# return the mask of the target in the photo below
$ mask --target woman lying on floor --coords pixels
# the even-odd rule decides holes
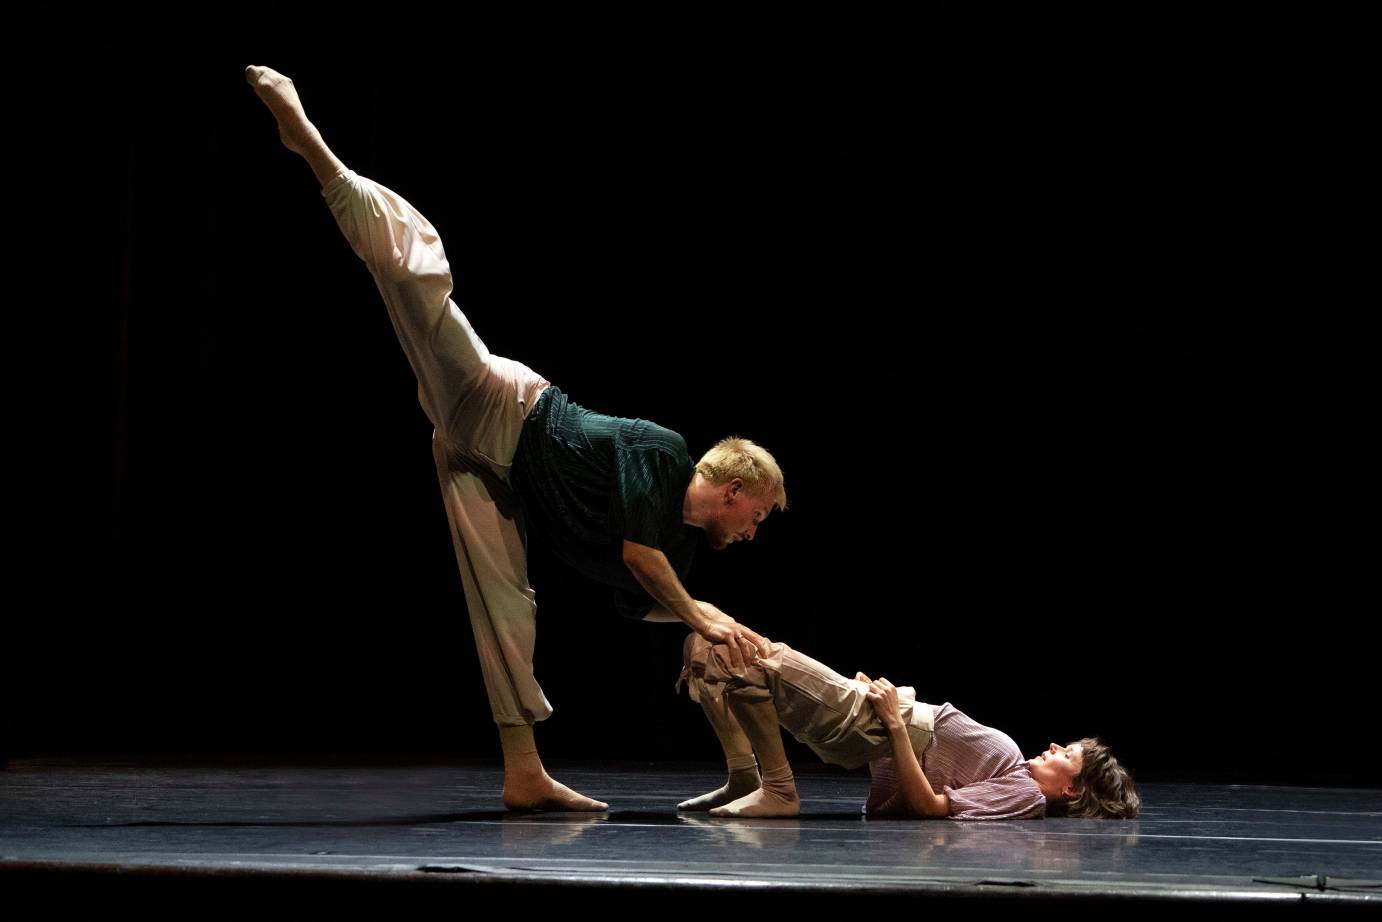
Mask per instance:
[[[853,769],[868,763],[873,786],[864,809],[865,814],[968,819],[1021,819],[1047,816],[1127,818],[1136,816],[1141,804],[1131,777],[1099,739],[1087,738],[1062,746],[1054,743],[1038,756],[1024,760],[1015,742],[1001,731],[979,724],[947,702],[938,706],[916,701],[912,687],[895,687],[885,679],[872,680],[860,672],[851,680],[782,643],[771,643],[773,655],[758,660],[737,677],[731,670],[728,649],[692,633],[684,645],[684,665],[676,688],[686,681],[691,698],[701,704],[724,748],[730,778],[724,787],[680,804],[678,809],[708,811],[714,816],[787,817],[800,813],[800,802],[779,730],[779,725],[830,763]]]

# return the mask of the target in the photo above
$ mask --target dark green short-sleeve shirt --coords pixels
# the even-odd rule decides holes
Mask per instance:
[[[529,537],[546,542],[554,553],[583,574],[615,588],[615,609],[628,618],[642,618],[655,604],[623,562],[623,539],[661,549],[684,584],[700,537],[699,530],[682,522],[684,497],[696,470],[680,434],[645,420],[607,416],[578,406],[555,385],[545,388],[525,420],[509,478],[521,504]]]

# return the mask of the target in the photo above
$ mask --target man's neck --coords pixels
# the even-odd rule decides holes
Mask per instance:
[[[703,499],[705,483],[698,470],[694,475],[685,493],[683,505],[683,520],[684,524],[704,529]]]

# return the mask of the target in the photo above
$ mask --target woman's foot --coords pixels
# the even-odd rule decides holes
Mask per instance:
[[[731,772],[725,785],[716,790],[682,802],[678,806],[678,810],[691,811],[708,811],[734,801],[759,789],[762,781],[755,766],[742,770]]]
[[[758,790],[711,810],[709,815],[720,817],[794,817],[800,814],[800,802],[790,765],[784,761],[776,768],[768,769],[763,772],[762,785]]]
[[[710,811],[710,816],[723,817],[794,817],[800,814],[800,801],[793,785],[789,795],[765,786],[756,791]]]

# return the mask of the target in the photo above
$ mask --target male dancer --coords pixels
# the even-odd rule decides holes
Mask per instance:
[[[604,416],[572,403],[561,390],[521,363],[490,353],[451,297],[453,281],[440,238],[426,217],[394,191],[352,171],[332,153],[305,114],[292,80],[267,67],[249,66],[245,78],[274,115],[283,145],[306,159],[342,232],[373,275],[419,385],[419,401],[434,426],[433,451],[491,708],[500,733],[505,769],[503,800],[509,809],[602,810],[608,805],[580,794],[548,777],[537,753],[532,726],[553,711],[532,673],[536,602],[526,574],[526,532],[536,532],[576,569],[616,588],[616,607],[623,615],[654,621],[682,621],[709,641],[725,645],[736,670],[769,652],[769,641],[708,603],[692,599],[682,584],[702,532],[716,550],[750,539],[773,508],[787,508],[781,470],[768,451],[743,438],[725,438],[693,465],[680,435],[646,421]]]

